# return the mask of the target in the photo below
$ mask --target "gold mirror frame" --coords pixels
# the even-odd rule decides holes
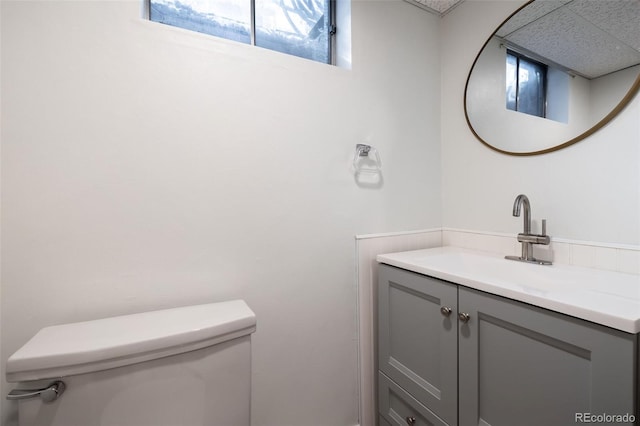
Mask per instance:
[[[595,133],[610,122],[614,118],[631,102],[640,89],[640,73],[628,92],[614,108],[611,112],[589,129],[581,134],[565,142],[550,148],[528,152],[513,152],[501,149],[491,145],[480,136],[473,127],[468,116],[467,103],[467,95],[470,79],[475,66],[485,48],[503,25],[523,9],[537,0],[530,0],[507,17],[496,29],[489,37],[483,45],[473,62],[466,80],[464,94],[464,108],[465,118],[469,128],[476,138],[483,144],[489,148],[500,153],[513,156],[529,156],[545,154],[565,148],[579,142]]]

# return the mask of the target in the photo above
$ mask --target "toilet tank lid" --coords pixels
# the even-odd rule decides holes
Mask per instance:
[[[242,299],[222,302],[176,308],[47,327],[42,329],[6,361],[6,377],[9,382],[46,379],[86,373],[108,369],[182,353],[210,346],[253,333],[256,326],[256,316]]]

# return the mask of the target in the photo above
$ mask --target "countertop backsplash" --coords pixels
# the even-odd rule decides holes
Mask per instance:
[[[534,256],[547,260],[551,260],[555,263],[634,274],[640,274],[640,246],[620,245],[594,242],[578,241],[556,238],[552,237],[550,246],[534,246]],[[521,255],[521,244],[517,242],[515,235],[481,232],[477,231],[442,228],[442,245],[459,247],[507,255]]]

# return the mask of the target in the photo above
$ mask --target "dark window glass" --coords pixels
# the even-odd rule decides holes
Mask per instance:
[[[510,51],[508,51],[506,65],[507,69],[506,76],[506,105],[508,109],[525,113],[541,117],[545,117],[546,92],[546,76],[547,66]]]

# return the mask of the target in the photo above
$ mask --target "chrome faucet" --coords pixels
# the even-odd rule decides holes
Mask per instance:
[[[523,234],[531,234],[531,212],[530,203],[528,198],[525,194],[521,194],[516,197],[514,202],[513,209],[513,216],[518,218],[521,214],[521,205],[524,209],[523,220],[524,221],[523,228]],[[530,259],[533,255],[533,250],[532,243],[528,242],[522,242],[522,259],[526,260]]]
[[[531,211],[529,199],[526,195],[520,194],[515,199],[513,207],[513,217],[520,217],[522,207],[524,211],[523,217],[524,225],[523,233],[518,233],[517,240],[522,243],[522,256],[505,256],[506,259],[541,264],[551,264],[550,261],[536,259],[533,255],[533,244],[550,245],[550,237],[546,233],[546,220],[542,219],[542,234],[531,234]]]

